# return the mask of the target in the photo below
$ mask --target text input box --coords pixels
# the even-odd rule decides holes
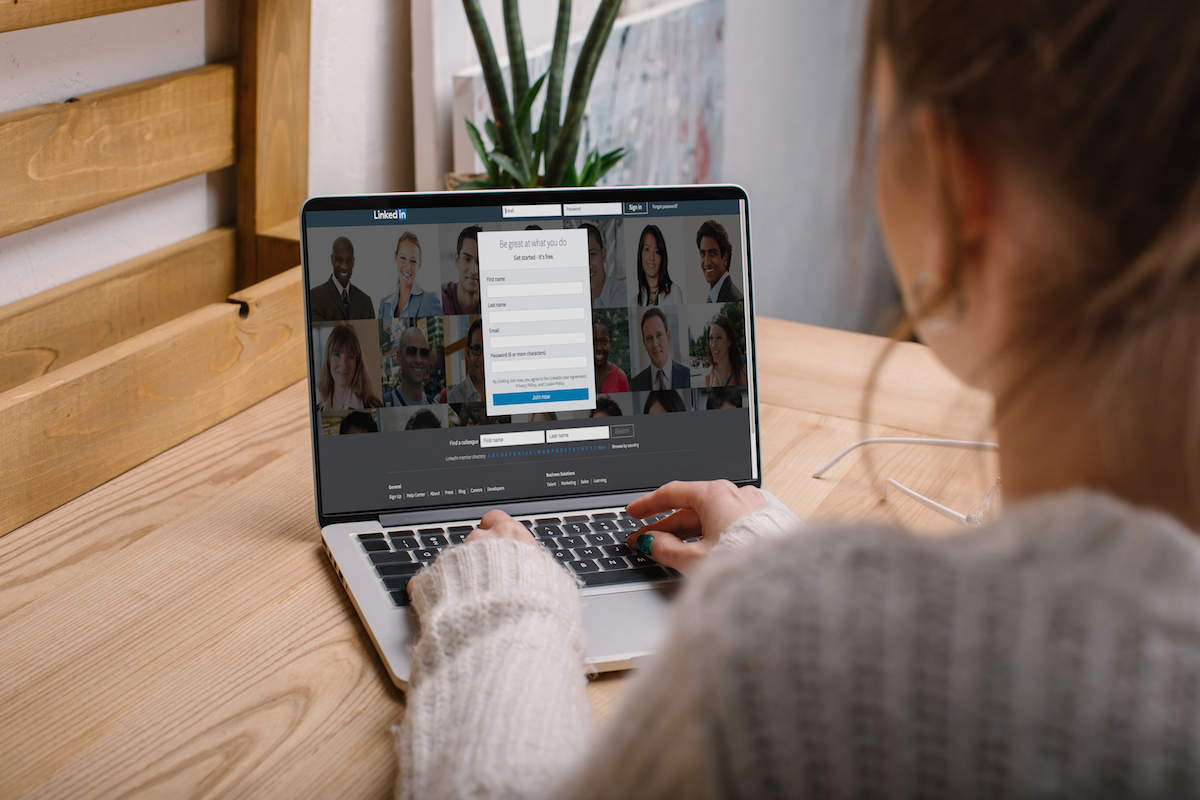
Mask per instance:
[[[569,281],[565,282],[557,282],[518,284],[488,285],[487,290],[489,299],[547,296],[575,295],[582,294],[584,290],[584,284],[580,281]]]
[[[540,309],[518,310],[487,310],[487,320],[489,324],[527,322],[541,322],[585,319],[585,309],[577,307],[577,308]]]
[[[564,333],[556,333],[502,336],[493,334],[490,339],[491,348],[495,350],[515,348],[562,345],[586,344],[585,334],[581,332],[568,332]]]
[[[547,431],[547,442],[565,442],[605,440],[609,438],[609,426],[594,426],[593,427],[553,430]]]
[[[498,434],[481,434],[480,439],[480,448],[510,446],[524,446],[540,444],[544,444],[544,431],[530,431],[510,432]]]
[[[564,216],[572,217],[603,216],[621,216],[623,211],[623,204],[619,201],[609,203],[589,203],[563,204]]]
[[[589,360],[583,356],[568,356],[570,357],[517,359],[509,360],[494,360],[489,363],[487,369],[495,373],[506,373],[524,371],[546,371],[564,369],[579,369],[586,368]]]
[[[562,216],[562,206],[558,204],[542,204],[538,205],[503,205],[503,218],[524,218]]]

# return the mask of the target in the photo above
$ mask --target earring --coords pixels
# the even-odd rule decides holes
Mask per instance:
[[[966,303],[961,290],[954,292],[953,307],[948,315],[919,317],[913,321],[924,326],[929,330],[937,332],[943,332],[952,329],[964,316],[966,309]],[[910,292],[917,310],[922,311],[929,308],[923,296],[935,279],[932,270],[926,269],[919,274],[913,281]]]

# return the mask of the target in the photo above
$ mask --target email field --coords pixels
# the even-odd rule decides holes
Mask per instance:
[[[584,332],[567,332],[530,335],[512,335],[506,336],[492,335],[490,339],[492,350],[558,345],[577,345],[586,344],[586,338]]]
[[[488,299],[548,296],[577,295],[584,293],[584,284],[580,281],[570,281],[568,282],[559,282],[495,285],[488,287]]]

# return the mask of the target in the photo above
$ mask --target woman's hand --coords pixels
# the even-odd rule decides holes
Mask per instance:
[[[498,510],[493,510],[483,516],[479,525],[466,537],[465,542],[484,541],[491,539],[509,539],[536,545],[536,541],[528,529],[505,512]]]
[[[691,482],[676,482],[669,483],[631,503],[626,509],[631,516],[642,519],[675,509],[676,513],[627,536],[627,545],[648,555],[660,564],[687,574],[694,570],[720,539],[721,534],[738,518],[767,506],[767,501],[756,487],[748,486],[739,488],[729,481]],[[683,540],[700,537],[699,541],[687,543]]]

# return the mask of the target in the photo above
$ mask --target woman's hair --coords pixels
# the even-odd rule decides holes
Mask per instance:
[[[612,334],[612,324],[606,313],[598,310],[593,310],[592,321],[593,326],[603,326],[607,331],[611,340]]]
[[[722,314],[717,314],[710,320],[710,330],[713,325],[718,326],[724,330],[730,342],[728,354],[735,383],[744,383],[746,378],[746,370],[743,359],[742,350],[732,322],[728,317]]]
[[[419,259],[423,260],[422,249],[418,237],[410,231],[405,231],[398,239],[394,254],[397,255],[401,246],[404,242],[411,242],[418,249]]]
[[[736,408],[743,408],[742,393],[740,389],[729,387],[715,387],[708,391],[706,406],[706,410],[718,410],[727,403],[733,404]]]
[[[637,249],[637,271],[638,287],[637,305],[642,306],[647,305],[650,301],[650,289],[643,266],[643,245],[647,234],[652,234],[660,254],[660,265],[657,283],[660,297],[671,292],[672,284],[668,269],[668,257],[665,239],[660,229],[654,225],[647,225],[638,240]]]
[[[429,409],[421,409],[411,416],[407,421],[405,425],[405,430],[437,429],[441,427],[441,423],[434,412]]]
[[[1193,503],[1200,503],[1200,192],[1200,3],[1185,0],[1140,3],[1116,0],[870,0],[859,106],[858,187],[863,186],[872,127],[869,112],[877,59],[886,56],[895,76],[897,115],[920,106],[931,109],[938,134],[952,133],[988,162],[1004,162],[1035,178],[1038,193],[1057,206],[1057,217],[1075,256],[1028,267],[1013,298],[1013,333],[1003,347],[1026,355],[1026,372],[998,390],[996,414],[1002,417],[1017,398],[1016,389],[1044,376],[1071,379],[1099,373],[1092,412],[1102,421],[1105,455],[1126,474],[1144,474],[1148,492],[1163,476],[1185,480]],[[945,174],[941,210],[955,263],[943,297],[927,302],[928,308],[959,294],[963,252]]]
[[[339,434],[344,435],[348,434],[351,428],[357,428],[365,432],[374,433],[378,433],[378,427],[375,421],[373,414],[369,414],[363,411],[355,411],[348,414],[342,419],[339,429]]]
[[[685,412],[687,409],[678,393],[674,390],[668,389],[666,390],[657,390],[649,392],[644,405],[643,414],[648,414],[652,405],[656,402],[667,412]]]
[[[366,407],[378,407],[383,404],[379,398],[371,394],[370,387],[362,356],[362,351],[356,331],[350,324],[343,322],[334,327],[327,340],[318,387],[323,405],[329,406],[332,402],[334,386],[330,365],[332,354],[336,349],[355,356],[356,368],[351,380],[351,390]]]

